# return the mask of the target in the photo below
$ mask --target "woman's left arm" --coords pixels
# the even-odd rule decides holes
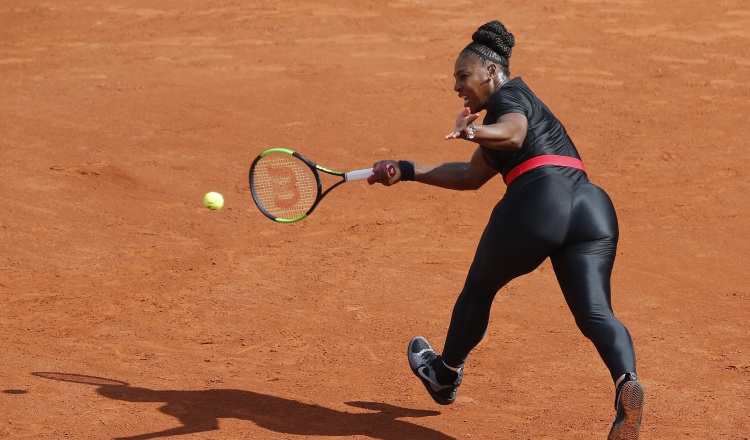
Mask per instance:
[[[477,119],[478,114],[470,114],[467,109],[458,116],[455,127],[453,132],[445,137],[446,140],[455,139],[463,139],[468,140],[492,149],[515,151],[522,147],[528,128],[528,120],[523,114],[517,113],[509,113],[501,116],[496,123],[489,125],[474,125],[474,136],[470,139],[466,138],[471,130],[470,123]]]

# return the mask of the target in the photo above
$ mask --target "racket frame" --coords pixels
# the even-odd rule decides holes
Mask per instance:
[[[322,199],[332,190],[338,186],[348,181],[346,173],[336,171],[320,166],[293,150],[284,148],[273,148],[260,153],[258,157],[254,160],[250,168],[249,175],[249,185],[252,193],[253,199],[261,212],[267,217],[279,223],[294,223],[303,219],[310,215],[314,210]],[[290,155],[295,157],[301,161],[311,169],[316,181],[317,190],[316,199],[308,210],[302,215],[293,219],[287,219],[279,218],[264,209],[262,205],[259,201],[253,183],[253,173],[259,161],[265,156],[272,153],[281,153]],[[323,172],[335,176],[341,177],[341,180],[335,183],[324,191],[322,189],[322,183],[319,172]],[[362,177],[356,176],[353,180],[360,180]],[[360,170],[353,173],[364,171]]]

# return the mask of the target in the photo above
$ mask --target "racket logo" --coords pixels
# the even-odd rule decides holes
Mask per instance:
[[[267,170],[273,186],[274,202],[277,207],[284,209],[289,209],[294,207],[300,200],[300,194],[297,185],[296,175],[291,167],[285,166],[273,167],[268,165]]]

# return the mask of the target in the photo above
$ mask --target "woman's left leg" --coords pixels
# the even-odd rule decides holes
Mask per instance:
[[[615,408],[616,416],[607,440],[635,440],[639,437],[644,400],[644,388],[637,379],[635,355],[631,336],[623,324],[614,316],[611,305],[610,280],[615,257],[618,237],[617,219],[609,197],[599,188],[591,184],[584,184],[577,191],[577,196],[574,201],[571,225],[563,247],[550,257],[561,288],[571,311],[581,332],[593,342],[616,384]]]
[[[567,303],[581,332],[593,343],[608,369],[614,382],[623,374],[636,372],[635,354],[632,339],[627,329],[613,314],[610,299],[610,277],[613,265],[613,260],[603,258],[592,252],[598,246],[597,242],[587,242],[569,246],[551,256],[551,261]]]
[[[614,250],[614,246],[609,246],[605,240],[580,243],[568,246],[550,257],[566,300],[582,333],[592,341],[608,369],[615,384],[615,400],[616,416],[607,440],[635,440],[639,437],[644,400],[644,389],[636,375],[636,362],[632,339],[627,329],[613,314],[610,299],[610,279],[614,258],[603,258],[609,248]]]
[[[571,216],[571,222],[563,246],[552,254],[550,258],[563,294],[581,332],[592,341],[615,381],[624,374],[636,372],[635,355],[631,336],[623,324],[614,316],[611,305],[611,287],[610,280],[615,258],[619,233],[616,214],[610,199],[604,191],[589,182],[576,189]]]

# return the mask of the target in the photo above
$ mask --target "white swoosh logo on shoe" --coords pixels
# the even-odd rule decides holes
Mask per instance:
[[[453,387],[450,385],[445,386],[437,384],[424,372],[428,369],[427,368],[423,366],[422,366],[417,369],[417,374],[422,378],[426,380],[430,383],[431,388],[435,391],[441,391],[445,389]]]

